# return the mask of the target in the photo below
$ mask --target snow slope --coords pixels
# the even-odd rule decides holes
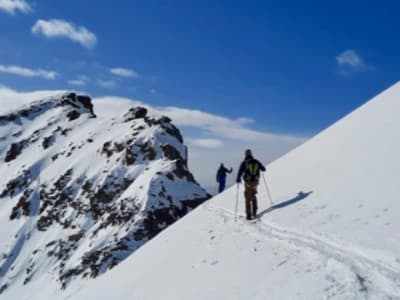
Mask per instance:
[[[104,273],[122,261],[154,236],[208,198],[207,192],[199,186],[187,168],[187,151],[180,133],[168,117],[150,114],[144,107],[127,107],[125,103],[96,102],[94,106],[89,97],[72,93],[66,93],[36,101],[0,116],[0,299],[26,299],[42,291],[44,283],[51,290],[66,289],[71,282],[85,278],[92,278]]]
[[[261,217],[260,222],[248,223],[243,218],[243,206],[242,185],[240,189],[239,221],[234,223],[236,186],[210,200],[156,237],[123,263],[108,273],[89,283],[86,287],[76,284],[62,294],[42,294],[58,299],[82,300],[87,299],[321,299],[400,299],[400,203],[398,199],[400,166],[400,142],[399,138],[400,120],[400,84],[399,82],[308,142],[268,166],[266,176],[275,205],[271,208],[264,184],[260,184],[259,196]]]

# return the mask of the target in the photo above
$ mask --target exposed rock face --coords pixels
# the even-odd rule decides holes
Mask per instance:
[[[0,225],[10,228],[12,240],[0,242],[0,291],[4,291],[10,286],[16,284],[27,285],[38,276],[49,274],[60,283],[60,287],[64,288],[77,277],[95,277],[112,268],[161,231],[210,197],[197,183],[187,167],[187,151],[180,133],[167,116],[150,116],[146,108],[136,107],[118,116],[96,117],[91,99],[87,96],[70,93],[42,100],[20,110],[0,117],[0,175],[2,179],[0,186],[0,210],[8,212],[9,220],[0,220]]]

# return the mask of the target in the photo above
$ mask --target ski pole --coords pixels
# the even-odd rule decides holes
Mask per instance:
[[[239,191],[239,183],[237,183],[236,199],[235,212],[235,224],[237,221],[238,207]]]
[[[272,198],[267,182],[263,173],[261,173],[262,175],[263,180],[268,194],[270,200],[271,206],[273,205],[273,201]]]

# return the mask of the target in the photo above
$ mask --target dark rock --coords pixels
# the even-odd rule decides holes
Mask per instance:
[[[165,157],[171,160],[183,160],[183,159],[179,151],[174,147],[168,144],[166,145],[162,145],[161,147],[163,151]]]
[[[117,152],[121,152],[125,149],[125,145],[121,143],[114,142],[114,148],[116,151]]]
[[[12,212],[10,216],[10,220],[13,220],[20,217],[21,215],[28,216],[30,215],[30,202],[28,201],[30,197],[33,192],[33,190],[29,189],[27,190],[25,190],[23,194],[19,200],[16,206],[13,207]]]
[[[166,126],[164,125],[163,127],[168,134],[174,137],[181,143],[183,143],[183,138],[180,132],[174,125],[170,124],[167,124],[170,126]]]
[[[14,143],[11,144],[10,148],[7,153],[5,158],[5,162],[9,162],[16,159],[22,152],[27,143],[27,140],[22,140],[22,141]]]
[[[103,143],[103,147],[101,152],[106,154],[108,156],[106,157],[111,157],[113,155],[113,151],[111,145],[112,145],[110,141]]]
[[[140,146],[140,150],[144,157],[144,159],[150,160],[154,160],[156,157],[156,152],[150,145],[148,141]]]
[[[84,233],[85,232],[81,231],[77,233],[69,236],[68,239],[70,241],[77,242],[81,239],[84,234]]]
[[[78,101],[83,104],[84,107],[89,110],[93,117],[96,117],[95,113],[94,113],[92,101],[90,97],[89,96],[79,95],[78,94],[77,99]]]
[[[193,176],[188,170],[186,164],[182,161],[180,160],[176,162],[176,167],[174,171],[173,172],[177,177],[182,179],[186,178],[187,181],[198,184],[197,183]]]
[[[8,287],[8,285],[7,284],[3,284],[0,288],[0,294],[2,294]]]
[[[125,122],[129,122],[136,119],[142,119],[146,117],[147,113],[147,109],[143,107],[136,107],[129,109],[129,110],[124,116],[124,120]]]
[[[147,109],[143,107],[137,107],[135,113],[135,118],[142,118],[146,117],[147,113]]]
[[[54,136],[48,136],[43,139],[42,145],[44,149],[46,149],[53,145],[55,141],[55,140]]]
[[[15,121],[17,118],[18,117],[14,114],[8,114],[10,115],[0,116],[0,123],[7,122],[7,121],[10,122]]]
[[[67,129],[62,129],[61,131],[61,135],[66,136],[68,135],[68,131],[69,132],[73,129],[69,128],[65,128]]]
[[[70,111],[67,115],[68,120],[71,121],[78,119],[80,117],[80,113],[78,111],[74,110],[72,111]]]
[[[32,178],[31,177],[31,172],[28,170],[22,170],[21,174],[16,178],[9,181],[6,185],[6,187],[0,195],[0,198],[4,198],[4,197],[8,196],[12,197],[16,195],[21,191],[25,189],[31,182]]]
[[[133,151],[131,148],[127,148],[125,151],[125,157],[126,165],[129,166],[133,165],[135,163],[137,156]]]

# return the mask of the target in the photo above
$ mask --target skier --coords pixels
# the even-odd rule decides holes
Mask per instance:
[[[217,172],[216,179],[217,183],[218,181],[219,187],[218,192],[220,193],[224,191],[226,184],[226,179],[227,173],[232,173],[233,169],[231,167],[228,171],[227,167],[226,169],[223,163],[222,162]]]
[[[265,172],[266,168],[259,161],[254,158],[250,149],[245,151],[245,159],[241,164],[237,176],[237,184],[241,184],[240,183],[243,176],[245,188],[244,197],[245,195],[246,219],[251,220],[252,218],[256,218],[258,205],[257,204],[257,196],[256,198],[258,183],[259,185],[260,170]]]

